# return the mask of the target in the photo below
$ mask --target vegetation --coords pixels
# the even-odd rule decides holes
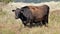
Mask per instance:
[[[0,0],[0,2],[8,3],[12,1],[13,0]]]
[[[48,22],[48,27],[42,26],[43,27],[38,27],[28,28],[27,26],[25,29],[21,21],[22,20],[17,20],[14,18],[15,16],[13,12],[10,10],[14,8],[12,7],[16,7],[15,6],[20,4],[19,8],[21,6],[20,2],[19,4],[15,4],[14,6],[14,4],[10,6],[10,5],[7,6],[6,4],[3,8],[3,9],[0,10],[0,34],[60,34],[60,10],[58,9],[51,10],[49,14],[49,22],[48,20],[49,24]],[[51,3],[49,4],[52,4],[52,7],[55,8],[57,7],[55,6],[59,6],[56,8],[59,8],[60,8],[60,2],[58,5],[57,2],[56,5],[54,5],[55,3],[53,4]],[[51,6],[49,7],[51,8]]]
[[[49,16],[49,22],[48,27],[42,26],[44,27],[39,27],[27,28],[28,27],[24,28],[23,29],[23,25],[19,19],[19,21],[15,20],[16,19],[12,16],[14,15],[10,13],[9,15],[9,12],[5,11],[0,11],[0,34],[60,34],[60,10],[55,10],[51,12]],[[57,13],[57,11],[58,11],[58,12]]]

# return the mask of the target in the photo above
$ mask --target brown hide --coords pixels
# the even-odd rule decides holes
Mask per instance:
[[[44,6],[28,6],[31,11],[33,16],[35,20],[40,21],[44,19],[43,17],[46,15],[47,15],[47,10],[49,13],[48,9],[49,11],[49,7],[46,5],[42,5]]]

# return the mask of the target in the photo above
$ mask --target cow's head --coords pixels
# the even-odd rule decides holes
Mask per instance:
[[[12,10],[12,12],[15,12],[15,19],[18,19],[21,13],[21,11],[18,7],[16,10]]]
[[[15,19],[21,18],[19,19],[25,19],[25,16],[26,12],[25,14],[26,8],[27,7],[23,7],[20,9],[21,8],[16,8],[16,10],[12,10],[12,12],[15,12]]]

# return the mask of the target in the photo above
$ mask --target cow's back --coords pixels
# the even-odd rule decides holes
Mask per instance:
[[[39,19],[37,20],[41,19],[40,20],[46,15],[49,13],[49,6],[45,5],[41,6],[29,6],[30,9],[34,18],[35,19]]]

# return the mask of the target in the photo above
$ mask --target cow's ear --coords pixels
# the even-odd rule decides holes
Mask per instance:
[[[15,10],[12,10],[13,13]]]

